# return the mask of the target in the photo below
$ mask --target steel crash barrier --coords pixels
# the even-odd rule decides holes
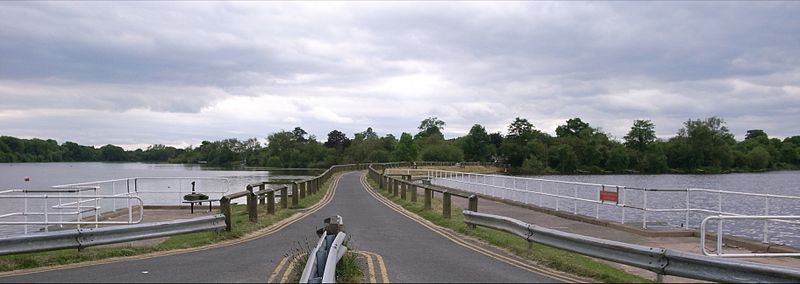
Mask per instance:
[[[225,229],[224,216],[220,214],[189,219],[154,223],[84,229],[73,229],[0,238],[0,255],[73,248],[80,249],[93,246],[141,240],[202,231],[217,231]]]
[[[463,214],[465,223],[499,230],[514,234],[529,241],[589,256],[649,270],[657,274],[660,283],[664,274],[716,282],[800,282],[800,270],[789,268],[706,256],[662,248],[650,247],[585,236],[546,228],[523,222],[519,220],[503,216],[481,213],[465,210]]]
[[[344,244],[346,234],[342,232],[344,224],[341,216],[337,215],[324,220],[325,227],[317,231],[320,239],[314,249],[309,253],[306,264],[301,275],[299,283],[335,283],[336,267],[340,259],[344,256],[348,249]]]

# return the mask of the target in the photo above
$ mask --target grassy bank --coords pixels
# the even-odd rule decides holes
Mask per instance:
[[[232,205],[233,231],[207,232],[201,232],[172,236],[162,242],[152,246],[130,247],[121,247],[120,244],[87,248],[82,250],[70,249],[0,256],[0,272],[68,264],[106,259],[110,258],[132,256],[158,252],[197,247],[240,238],[258,230],[267,227],[296,213],[301,209],[309,207],[320,201],[326,193],[331,182],[334,178],[322,185],[320,191],[312,195],[308,195],[300,201],[298,205],[288,209],[281,209],[277,205],[275,215],[267,214],[266,205],[259,205],[259,214],[257,223],[248,222],[248,213],[245,205]]]
[[[604,282],[617,283],[621,282],[630,283],[653,282],[650,280],[634,275],[612,266],[578,254],[534,243],[530,245],[527,241],[515,235],[491,229],[479,227],[475,229],[468,228],[463,220],[463,216],[459,208],[453,207],[450,220],[445,218],[441,215],[442,208],[441,201],[432,199],[432,210],[425,210],[421,199],[415,203],[392,196],[388,191],[379,190],[382,195],[412,212],[440,226],[448,228],[465,235],[477,238],[499,247],[506,249],[519,256],[542,264],[548,267],[576,275],[590,278]],[[368,179],[371,186],[377,190],[378,186],[374,180]]]

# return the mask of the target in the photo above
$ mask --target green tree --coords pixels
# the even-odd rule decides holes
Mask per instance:
[[[760,146],[753,149],[748,155],[750,162],[750,168],[757,170],[765,169],[769,164],[771,159],[770,155],[764,147]]]
[[[416,140],[419,137],[423,137],[438,136],[443,138],[442,130],[446,124],[444,121],[440,120],[436,117],[429,117],[421,121],[418,127],[419,133],[415,137]]]
[[[344,149],[350,146],[351,141],[346,135],[346,134],[337,130],[334,130],[328,133],[328,138],[324,145],[326,147],[335,149],[340,152],[344,151]]]
[[[410,133],[403,132],[399,141],[393,153],[395,161],[415,161],[418,155],[418,150],[417,146],[414,142],[412,137]]]
[[[615,173],[622,173],[628,166],[629,159],[627,153],[623,147],[619,146],[613,148],[609,153],[609,157],[605,164],[605,168]]]
[[[126,161],[127,159],[126,153],[124,149],[120,147],[108,144],[99,148],[101,160],[106,161],[115,161],[113,162],[122,161]]]
[[[574,173],[577,168],[577,158],[574,151],[571,146],[566,144],[561,144],[563,145],[559,145],[556,151],[558,156],[557,163],[558,161],[558,171],[565,174],[569,174]]]
[[[635,120],[633,125],[628,133],[624,136],[625,144],[628,148],[636,150],[643,153],[646,148],[657,139],[654,130],[654,124],[649,120]]]
[[[479,161],[484,162],[489,161],[492,153],[492,146],[489,135],[486,131],[484,127],[479,124],[474,124],[467,135],[463,139],[462,149],[466,160],[469,161]]]

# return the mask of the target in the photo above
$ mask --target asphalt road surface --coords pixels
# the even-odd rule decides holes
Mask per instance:
[[[333,199],[328,205],[285,228],[275,233],[234,245],[187,253],[44,272],[0,278],[0,282],[259,282],[265,282],[286,256],[301,246],[314,246],[318,238],[315,232],[322,224],[324,218],[336,215],[342,216],[352,249],[366,251],[381,256],[390,282],[553,282],[557,280],[525,270],[459,245],[415,221],[389,208],[367,192],[360,179],[364,172],[352,172],[343,175],[339,182]]]

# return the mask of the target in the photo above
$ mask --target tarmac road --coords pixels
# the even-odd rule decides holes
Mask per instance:
[[[391,208],[378,200],[364,186],[361,179],[365,172],[351,172],[343,175],[336,186],[334,198],[326,206],[277,232],[242,243],[194,252],[50,271],[0,278],[0,282],[240,282],[265,282],[286,263],[284,256],[303,246],[314,246],[318,238],[315,231],[322,226],[323,219],[335,215],[343,216],[345,231],[350,237],[350,249],[369,252],[376,257],[375,267],[383,263],[384,271],[376,279],[380,282],[387,277],[390,282],[554,282],[560,279],[542,275],[468,248]],[[377,261],[377,256],[383,259],[382,263]]]

